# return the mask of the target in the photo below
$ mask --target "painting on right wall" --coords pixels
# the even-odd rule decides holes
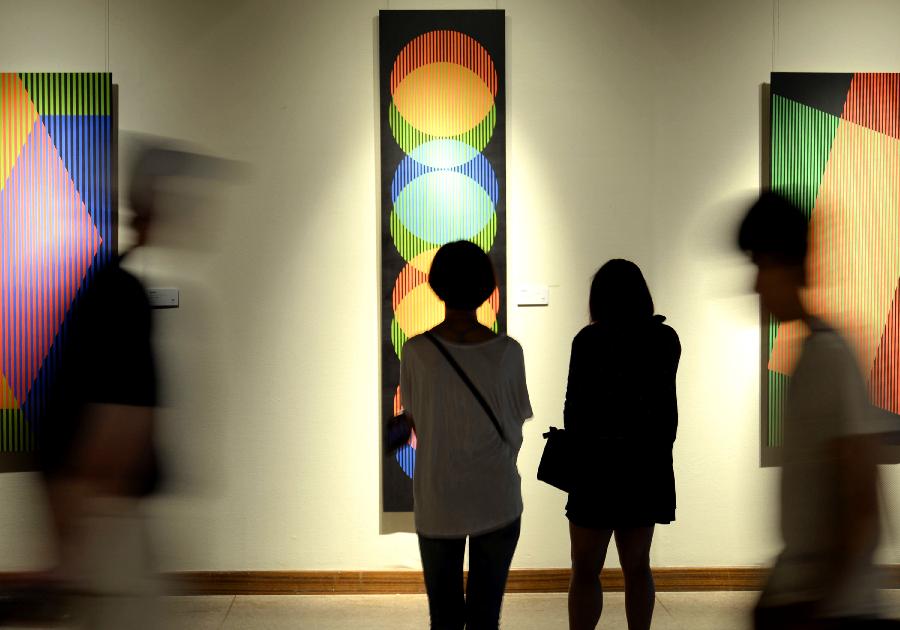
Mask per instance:
[[[771,80],[771,127],[770,186],[802,209],[810,221],[807,306],[845,335],[855,350],[874,405],[891,414],[900,414],[900,73],[773,73]],[[785,394],[806,333],[801,323],[780,323],[767,314],[763,319],[764,362],[762,425],[763,464],[782,443]]]

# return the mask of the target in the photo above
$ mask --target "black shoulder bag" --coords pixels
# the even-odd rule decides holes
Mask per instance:
[[[574,482],[573,457],[572,446],[566,430],[550,426],[548,432],[542,435],[547,440],[542,454],[537,473],[537,479],[566,492],[571,492]]]

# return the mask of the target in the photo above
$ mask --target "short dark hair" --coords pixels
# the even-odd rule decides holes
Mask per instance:
[[[457,241],[443,245],[435,255],[429,273],[429,285],[448,308],[463,310],[474,310],[487,300],[496,288],[496,279],[493,267],[489,257],[480,247],[469,241]]]
[[[640,268],[633,262],[622,259],[612,259],[605,263],[595,274],[591,285],[589,303],[591,322],[621,322],[648,319],[654,315],[654,306],[649,289]]]
[[[784,197],[774,192],[764,192],[748,210],[740,226],[738,234],[738,247],[752,255],[767,255],[784,264],[802,266],[807,255],[808,247],[808,220],[802,211],[794,204]]]

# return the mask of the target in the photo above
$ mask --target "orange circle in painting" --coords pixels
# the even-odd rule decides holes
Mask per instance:
[[[414,336],[432,328],[442,322],[445,316],[445,306],[428,284],[426,275],[409,263],[404,269],[398,278],[393,291],[394,314],[398,325],[407,338]],[[499,292],[496,288],[489,299],[477,309],[476,314],[479,322],[490,328],[494,327],[499,309]]]
[[[478,309],[476,313],[479,323],[492,329],[496,321],[499,310],[499,289],[496,288],[492,294]]]
[[[420,67],[407,74],[394,90],[393,101],[398,111],[412,127],[433,137],[450,138],[463,134],[479,125],[490,112],[494,105],[494,96],[489,87],[477,73],[461,65],[447,62],[435,62]]]
[[[433,291],[426,281],[408,291],[400,301],[394,312],[396,321],[407,338],[420,334],[442,322],[445,316],[445,308],[444,304]]]
[[[497,95],[499,83],[497,73],[492,59],[485,48],[473,38],[457,31],[439,30],[423,34],[409,42],[396,57],[391,73],[390,82],[391,94],[395,96],[398,86],[406,79],[409,74],[420,68],[431,64],[442,63],[454,64],[470,71],[488,88],[492,98]]]

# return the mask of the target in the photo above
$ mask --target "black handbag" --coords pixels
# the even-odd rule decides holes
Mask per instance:
[[[543,437],[547,440],[542,454],[537,473],[537,479],[568,493],[573,489],[575,478],[573,462],[575,461],[573,449],[566,431],[555,427],[550,427],[548,432],[544,433]]]
[[[409,442],[414,428],[413,424],[409,417],[405,412],[401,413],[388,419],[384,427],[383,443],[385,455],[390,455]]]

